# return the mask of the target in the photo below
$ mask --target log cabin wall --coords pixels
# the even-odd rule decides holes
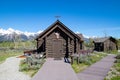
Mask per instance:
[[[112,41],[110,46],[112,50],[117,50],[117,47],[115,43],[113,42]]]
[[[57,45],[61,46],[60,49],[61,47],[60,51],[61,49],[61,56],[60,54],[61,57],[65,56],[66,52],[67,54],[69,49],[68,50],[69,46],[68,48],[69,45],[69,42],[67,38],[68,37],[65,33],[64,35],[63,32],[62,32],[58,29],[56,29],[53,31],[47,36],[46,41],[46,51],[47,57],[54,57],[55,53],[54,52],[55,48],[54,50],[54,46],[57,48]],[[53,44],[55,44],[54,42],[56,41],[60,41],[60,44],[57,44],[56,42],[56,45]],[[58,33],[59,34],[59,38],[58,39],[56,35],[54,34]]]
[[[81,38],[74,33],[70,30],[63,24],[59,21],[56,21],[56,22],[42,33],[40,34],[36,40],[37,40],[37,48],[39,52],[40,52],[44,51],[45,52],[47,57],[64,57],[65,55],[69,56],[71,52],[72,54],[77,53],[81,50],[79,49],[82,49],[83,45],[81,41],[82,41]]]
[[[104,44],[105,48],[103,49],[106,51],[113,50],[117,50],[117,48],[115,42],[114,42],[109,39],[105,41]]]
[[[70,46],[70,52],[73,53],[74,53],[74,40],[71,39],[70,43],[71,45],[70,44],[71,48]]]
[[[55,41],[55,40],[59,40],[63,43],[60,44],[62,44],[61,49],[61,57],[63,57],[67,54],[68,55],[71,53],[75,53],[79,52],[80,48],[78,44],[79,44],[77,40],[78,39],[74,40],[67,35],[63,32],[58,29],[55,30],[47,36],[46,41],[46,53],[48,57],[53,57],[55,53],[53,52],[54,48],[53,50],[53,45]],[[57,39],[55,34],[56,32],[60,34],[59,39]],[[76,44],[74,44],[75,41]]]
[[[110,40],[109,39],[105,41],[104,44],[104,51],[109,51]]]
[[[117,50],[117,42],[115,38],[111,37],[107,37],[103,38],[99,38],[95,40],[94,41],[95,48],[93,48],[97,51],[106,51]]]

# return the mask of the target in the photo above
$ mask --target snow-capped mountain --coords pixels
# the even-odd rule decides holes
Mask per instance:
[[[39,31],[35,33],[31,32],[24,32],[10,28],[7,29],[7,30],[0,28],[0,41],[10,41],[19,40],[17,39],[24,41],[28,40],[32,40],[36,38],[42,31]],[[88,42],[89,40],[89,38],[95,38],[95,36],[91,37],[87,36],[83,34],[84,40],[84,41]],[[78,33],[77,31],[76,33]]]
[[[0,27],[0,41],[9,41],[18,40],[18,39],[23,41],[35,39],[37,35],[41,33],[43,31],[39,31],[35,33],[31,32],[24,32],[10,28],[6,30],[5,29],[1,29]]]

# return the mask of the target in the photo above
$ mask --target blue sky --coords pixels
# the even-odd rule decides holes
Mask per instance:
[[[105,36],[105,32],[107,35],[108,36],[112,36],[118,38],[120,38],[120,0],[0,0],[0,28],[6,29],[11,28],[23,31],[34,32],[41,31],[39,30],[44,30],[50,25],[54,22],[57,20],[55,19],[57,18],[53,17],[57,15],[62,16],[58,19],[62,22],[68,27],[75,32],[79,32],[84,34],[85,35],[90,36],[94,36],[101,37]]]

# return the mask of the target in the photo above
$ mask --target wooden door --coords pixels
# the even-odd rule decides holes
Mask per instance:
[[[62,57],[62,51],[63,53],[62,44],[62,40],[53,40],[53,57],[59,59]]]

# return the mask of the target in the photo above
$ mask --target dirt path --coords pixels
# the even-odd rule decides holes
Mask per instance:
[[[21,72],[19,72],[19,67],[20,59],[15,57],[11,57],[7,59],[4,63],[0,64],[0,80],[30,80],[31,78],[27,75],[26,75]]]

